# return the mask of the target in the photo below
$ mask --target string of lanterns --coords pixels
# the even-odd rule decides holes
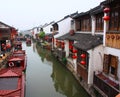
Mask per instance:
[[[80,64],[85,65],[86,65],[86,54],[82,54],[80,55],[81,59]]]
[[[110,16],[109,18],[108,13],[110,12],[110,8],[106,7],[107,8],[103,8],[105,9],[103,10],[105,14],[106,15],[102,18],[106,21],[110,20]]]

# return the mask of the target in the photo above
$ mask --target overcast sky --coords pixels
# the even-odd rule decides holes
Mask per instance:
[[[52,21],[57,21],[64,17],[65,16],[75,12],[78,11],[79,13],[82,12],[88,11],[88,10],[97,6],[101,3],[99,2],[105,1],[103,0],[1,0],[0,3],[0,21],[4,23],[14,27],[18,29],[19,30],[25,30],[30,29],[36,26],[43,25],[43,24],[48,23]]]

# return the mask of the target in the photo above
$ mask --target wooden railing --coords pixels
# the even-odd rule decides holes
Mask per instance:
[[[94,75],[94,83],[93,81],[94,87],[95,85],[98,89],[99,87],[99,91],[100,90],[106,95],[109,97],[115,97],[118,93],[119,95],[120,90],[119,89],[119,84],[114,85],[116,84],[113,85],[108,83],[104,77],[103,79],[98,76],[95,74]]]
[[[114,48],[120,49],[120,33],[106,33],[106,46]]]

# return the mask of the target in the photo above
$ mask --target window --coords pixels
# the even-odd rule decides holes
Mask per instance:
[[[114,9],[111,9],[110,16],[109,29],[109,30],[114,31],[120,31],[120,6],[118,7],[113,8],[115,7],[112,8]]]
[[[71,28],[74,29],[74,20],[71,20]]]
[[[91,17],[87,16],[83,17],[79,17],[81,18],[75,20],[75,26],[77,31],[91,31]]]
[[[84,18],[82,19],[81,20],[81,25],[80,26],[82,27],[80,27],[82,31],[91,31],[91,18]]]
[[[52,30],[54,29],[50,28],[50,32],[54,31]]]
[[[110,74],[115,75],[115,68],[111,66],[110,67]]]
[[[103,31],[103,14],[97,14],[96,17],[96,31],[100,31],[98,32]]]
[[[57,23],[53,24],[53,27],[54,31],[58,31],[59,29],[59,27]]]
[[[77,31],[81,31],[81,20],[76,20],[75,22],[75,26]]]
[[[104,58],[103,67],[103,72],[112,76],[117,77],[117,71],[118,61],[118,57],[116,56],[111,55],[109,54],[110,55],[104,54]]]

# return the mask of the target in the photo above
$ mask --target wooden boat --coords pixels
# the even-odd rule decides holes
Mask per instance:
[[[7,65],[7,66],[11,68],[12,67],[16,67],[20,68],[21,67],[24,72],[26,69],[27,63],[27,59],[26,55],[25,50],[16,50],[18,51],[14,51],[12,55],[8,58]]]
[[[16,50],[13,52],[13,56],[25,56],[26,54],[25,50]]]
[[[25,97],[25,77],[24,73],[23,73],[21,68],[5,68],[7,69],[2,69],[0,72],[0,97]]]
[[[26,44],[29,45],[31,45],[31,39],[29,38],[26,39]]]
[[[16,41],[14,44],[15,50],[22,50],[22,42],[20,41]]]

